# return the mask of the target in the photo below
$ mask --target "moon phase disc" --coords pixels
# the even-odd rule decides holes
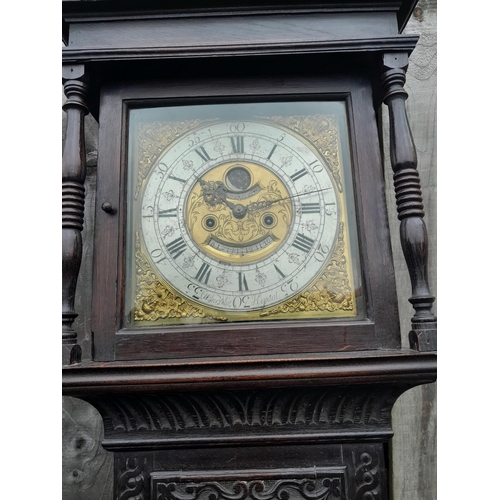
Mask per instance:
[[[240,165],[236,165],[227,172],[225,180],[227,185],[231,190],[238,191],[243,191],[249,188],[251,181],[251,175],[249,171],[244,167]]]

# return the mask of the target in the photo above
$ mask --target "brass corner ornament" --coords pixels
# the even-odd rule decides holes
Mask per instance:
[[[145,253],[141,242],[141,238],[138,231],[135,236],[136,246],[135,256],[136,262],[137,281],[134,314],[134,321],[150,321],[154,322],[162,319],[203,318],[208,318],[214,321],[227,321],[226,317],[207,314],[207,310],[180,296],[159,277],[153,268],[149,259]]]

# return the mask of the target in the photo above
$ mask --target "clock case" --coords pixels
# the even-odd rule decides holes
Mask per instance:
[[[263,484],[252,496],[274,492],[269,498],[330,499],[388,498],[388,441],[392,437],[391,410],[396,399],[407,389],[436,380],[435,323],[426,274],[427,245],[414,148],[404,106],[405,69],[418,37],[400,34],[417,2],[411,1],[326,2],[312,5],[298,2],[213,2],[208,9],[202,2],[102,1],[63,1],[63,81],[67,98],[68,123],[63,158],[63,394],[84,399],[96,407],[104,420],[104,447],[114,452],[114,497],[183,498],[188,491],[192,500],[202,498],[208,484],[218,498],[234,498],[243,485]],[[129,333],[121,330],[124,272],[126,108],[132,106],[307,100],[339,99],[347,104],[360,259],[367,314],[365,320],[313,320],[184,326]],[[85,178],[83,116],[89,110],[99,122],[99,152],[94,237],[92,309],[93,359],[81,359],[77,333],[73,330],[75,286],[82,257],[83,185]],[[417,312],[411,324],[410,349],[402,349],[398,310],[385,198],[378,111],[384,100],[390,110],[391,154],[403,246],[412,282],[411,301]],[[328,496],[322,496],[321,486],[334,484]]]

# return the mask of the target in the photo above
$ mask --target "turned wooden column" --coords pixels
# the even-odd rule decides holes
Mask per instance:
[[[84,65],[68,65],[63,67],[63,78],[64,90],[67,100],[63,106],[67,114],[66,134],[62,160],[62,364],[67,365],[81,362],[81,348],[77,343],[77,333],[73,330],[72,325],[77,315],[74,309],[75,293],[78,276],[82,258],[82,238],[81,233],[83,227],[85,192],[84,185],[86,173],[84,134],[84,118],[88,111],[85,101],[87,90]]]
[[[408,58],[408,53],[388,53],[383,55],[383,65],[382,84],[384,92],[383,100],[389,110],[390,142],[390,156],[394,182],[398,215],[400,222],[400,236],[403,251],[411,279],[412,295],[409,300],[415,311],[409,336],[411,348],[420,351],[434,351],[437,347],[437,321],[431,307],[435,299],[429,290],[427,269],[428,251],[428,239],[426,226],[424,220],[424,209],[417,163],[416,151],[407,116],[405,102],[408,96],[404,88]]]

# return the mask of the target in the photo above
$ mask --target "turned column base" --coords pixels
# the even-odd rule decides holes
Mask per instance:
[[[433,321],[427,323],[413,324],[413,329],[410,331],[409,336],[410,349],[422,352],[426,352],[437,351],[437,322]]]
[[[62,343],[62,365],[67,366],[81,363],[82,355],[82,351],[81,346],[75,343]]]

